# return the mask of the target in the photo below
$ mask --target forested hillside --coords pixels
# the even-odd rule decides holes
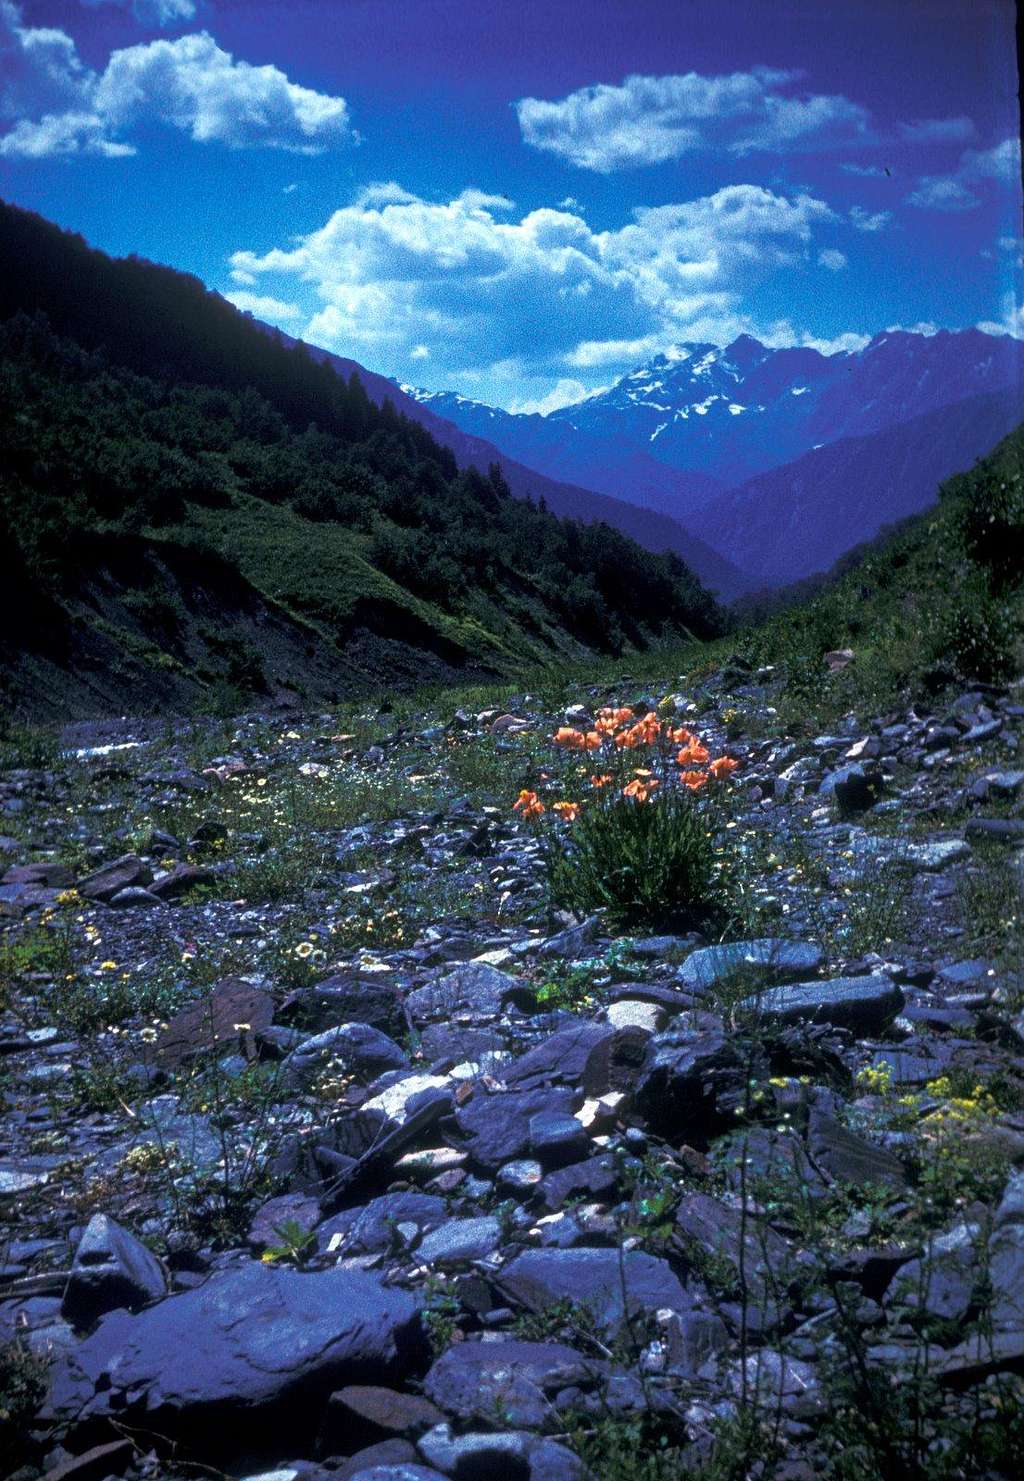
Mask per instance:
[[[241,694],[284,688],[325,695],[383,680],[418,682],[463,671],[498,674],[561,652],[616,651],[684,633],[711,634],[722,624],[714,602],[677,556],[651,554],[605,525],[583,526],[511,497],[499,469],[464,469],[416,423],[370,400],[357,376],[345,380],[307,354],[271,338],[194,279],[135,260],[115,262],[27,213],[4,208],[0,222],[0,433],[7,456],[0,474],[0,534],[7,552],[3,664],[11,699],[54,711],[197,702],[224,685]]]

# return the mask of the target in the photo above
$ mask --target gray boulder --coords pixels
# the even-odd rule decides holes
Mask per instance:
[[[408,1068],[409,1060],[404,1051],[388,1036],[367,1024],[348,1023],[316,1035],[289,1052],[282,1063],[282,1074],[287,1084],[299,1087],[308,1087],[332,1060],[340,1061],[346,1072],[364,1081],[372,1080],[384,1072]]]
[[[456,1114],[457,1131],[462,1144],[476,1163],[488,1170],[495,1171],[504,1164],[527,1155],[531,1146],[530,1128],[533,1117],[540,1114],[570,1115],[577,1101],[571,1090],[562,1088],[485,1094],[479,1091]]]
[[[133,1312],[165,1295],[167,1286],[163,1269],[151,1251],[126,1229],[105,1214],[96,1214],[90,1219],[77,1248],[62,1305],[62,1315],[79,1328],[90,1326],[103,1315],[120,1307]]]
[[[710,946],[694,951],[678,969],[678,981],[690,991],[707,992],[724,979],[740,971],[755,973],[767,982],[785,982],[811,976],[821,965],[824,958],[820,947],[811,943],[775,938],[762,938]]]
[[[602,1331],[615,1335],[629,1318],[640,1312],[652,1315],[661,1309],[687,1313],[694,1305],[666,1260],[635,1250],[625,1252],[615,1249],[530,1249],[515,1257],[497,1276],[497,1283],[508,1300],[534,1311],[542,1311],[565,1299],[584,1309]]]
[[[880,1030],[897,1015],[904,1005],[904,993],[885,975],[873,974],[868,976],[845,978],[769,989],[744,999],[739,1006],[741,1012],[750,1012],[780,1023],[805,1022],[830,1024],[864,1034]]]
[[[469,962],[459,965],[452,972],[408,994],[406,1005],[415,1023],[420,1024],[449,1017],[456,1012],[467,1012],[482,1018],[496,1017],[510,1000],[528,996],[522,981],[485,963]]]
[[[498,1218],[490,1215],[471,1218],[450,1220],[428,1233],[419,1246],[417,1257],[422,1264],[434,1266],[456,1265],[482,1259],[491,1254],[501,1242],[501,1224]]]
[[[466,1425],[475,1422],[492,1425],[496,1413],[501,1413],[507,1426],[537,1429],[550,1417],[551,1401],[557,1393],[568,1388],[593,1389],[603,1381],[607,1366],[559,1343],[504,1341],[495,1343],[465,1342],[453,1345],[433,1364],[423,1384],[426,1397],[452,1418]]]
[[[107,1315],[92,1334],[55,1367],[52,1390],[42,1419],[67,1425],[88,1424],[113,1416],[134,1430],[154,1432],[223,1459],[259,1451],[280,1456],[304,1427],[316,1428],[330,1392],[348,1383],[399,1380],[418,1362],[423,1348],[420,1317],[414,1298],[364,1273],[337,1269],[311,1274],[253,1263],[212,1276],[202,1287],[169,1298],[135,1316],[120,1311]]]
[[[667,1135],[681,1134],[689,1141],[703,1138],[728,1123],[737,1105],[742,1107],[749,1071],[734,1041],[716,1030],[696,1034],[681,1025],[673,1025],[664,1033],[653,1037],[647,1044],[635,1093],[636,1108],[654,1132]]]

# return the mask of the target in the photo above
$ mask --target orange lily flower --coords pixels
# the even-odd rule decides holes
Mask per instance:
[[[584,743],[583,748],[590,751],[599,750],[603,743],[603,737],[596,731],[588,731],[583,738]]]
[[[631,798],[640,803],[646,802],[653,791],[659,784],[657,779],[652,778],[646,781],[635,779],[626,785],[623,789],[622,795]]]
[[[672,742],[681,746],[686,746],[697,741],[697,737],[685,726],[673,728],[669,728],[667,732],[668,737]]]
[[[554,744],[577,750],[584,748],[584,737],[581,731],[572,727],[563,726],[556,731],[553,737]]]
[[[733,758],[726,756],[721,756],[710,763],[709,771],[717,780],[728,776],[738,767],[739,762]]]
[[[677,764],[684,766],[698,765],[708,762],[710,752],[698,741],[694,741],[679,751],[676,757]]]
[[[572,822],[576,820],[580,810],[580,804],[569,801],[561,801],[553,803],[553,809],[565,822]]]
[[[546,810],[538,795],[535,791],[522,789],[517,800],[513,805],[513,811],[520,812],[525,820],[529,820],[541,816]]]
[[[605,787],[612,783],[614,779],[611,774],[605,774],[603,775],[592,775],[590,781],[593,788],[600,789]]]
[[[707,773],[697,770],[689,770],[682,773],[680,779],[685,786],[691,790],[696,791],[707,783],[708,779]]]

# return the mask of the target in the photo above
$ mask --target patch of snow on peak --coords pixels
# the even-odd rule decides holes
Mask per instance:
[[[649,440],[653,442],[662,431],[669,425],[668,422],[661,422],[651,435]]]
[[[692,373],[696,376],[705,374],[708,369],[715,363],[718,357],[718,351],[711,351],[706,354],[697,362],[691,367]]]
[[[738,415],[742,413],[746,410],[746,406],[736,403],[730,403],[728,409],[732,415]]]
[[[795,396],[799,396],[809,392],[810,388],[806,386],[791,387],[791,395]]]

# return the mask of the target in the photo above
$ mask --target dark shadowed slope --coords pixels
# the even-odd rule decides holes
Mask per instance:
[[[968,467],[1020,421],[1024,408],[997,393],[965,400],[869,436],[847,438],[811,452],[792,463],[763,474],[719,496],[707,510],[703,528],[717,547],[731,552],[767,586],[781,586],[829,568],[844,551],[874,536],[880,528],[927,508],[936,499],[939,482]]]

